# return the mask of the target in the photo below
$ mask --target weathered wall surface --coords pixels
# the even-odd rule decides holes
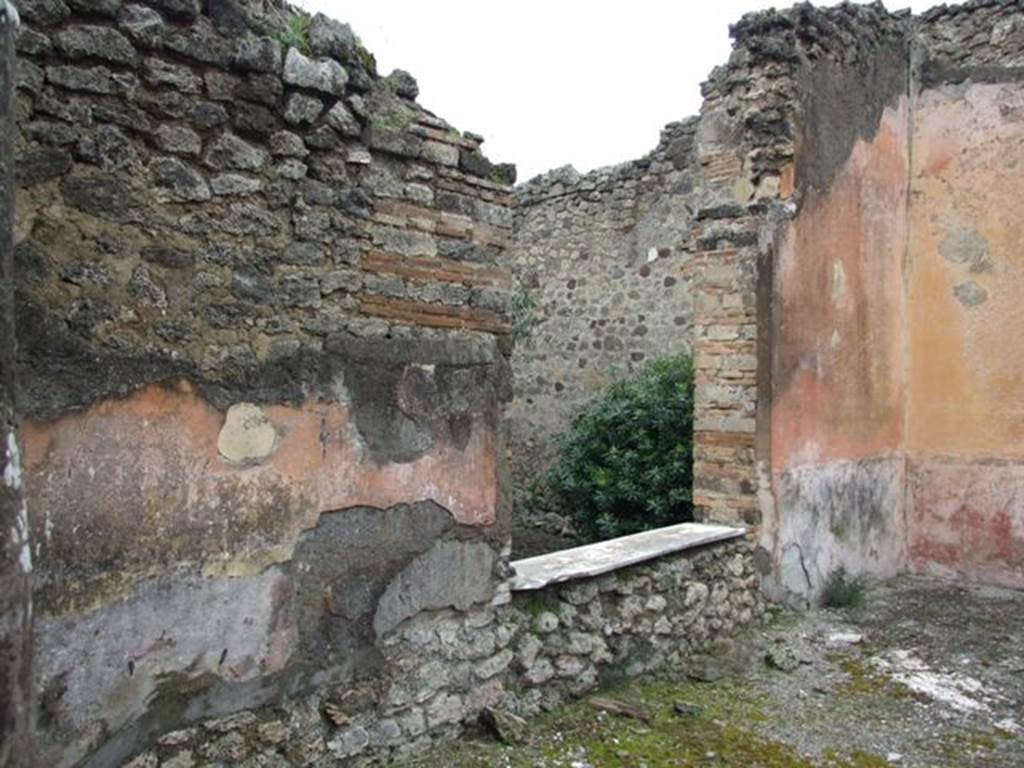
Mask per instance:
[[[833,290],[870,292],[857,282],[881,276],[861,274],[858,255],[871,244],[852,234],[864,196],[869,218],[882,219],[880,206],[896,196],[862,189],[862,179],[877,188],[900,172],[900,128],[890,125],[876,162],[865,148],[834,201],[825,196],[857,143],[874,136],[884,109],[905,82],[906,62],[899,21],[877,6],[846,6],[825,10],[801,6],[783,13],[772,11],[748,15],[731,30],[736,42],[728,65],[715,71],[706,86],[698,141],[698,158],[708,189],[717,191],[718,205],[698,214],[700,250],[695,259],[695,346],[697,375],[694,497],[704,517],[763,525],[764,543],[777,566],[787,546],[774,539],[779,525],[791,515],[803,521],[803,513],[783,509],[776,474],[811,460],[822,435],[811,437],[820,419],[855,423],[853,403],[845,415],[831,412],[837,407],[823,390],[815,403],[802,402],[797,390],[830,386],[822,377],[846,384],[840,371],[822,372],[814,361],[827,362],[833,342],[830,332],[819,335],[818,319],[830,313]],[[847,324],[863,323],[870,310],[854,309],[858,296],[845,294]],[[806,477],[789,492],[788,503],[805,508]],[[789,391],[780,415],[774,414],[776,400]],[[898,224],[878,237],[899,238]],[[818,248],[838,265],[822,264]],[[870,374],[877,383],[887,376],[877,371]],[[798,223],[787,224],[798,210]]]
[[[510,432],[509,452],[515,485],[525,487],[551,462],[553,437],[566,429],[573,414],[614,380],[628,376],[651,360],[689,349],[692,302],[689,280],[681,271],[690,259],[693,214],[697,206],[693,157],[695,120],[666,126],[658,147],[644,159],[580,176],[570,168],[553,171],[516,188],[515,239],[504,257],[535,304],[533,332],[517,345],[512,356],[515,395],[507,414]]]
[[[159,0],[142,3],[31,0],[20,4],[26,24],[19,36],[16,241],[19,394],[25,410],[25,487],[34,518],[41,765],[112,765],[172,727],[265,705],[316,688],[375,680],[386,688],[394,665],[383,644],[401,623],[423,611],[488,605],[499,578],[504,534],[499,413],[509,388],[504,354],[510,275],[494,266],[512,231],[508,177],[479,154],[479,138],[462,135],[415,103],[416,82],[402,72],[382,79],[348,27],[318,16],[298,49],[278,42],[290,13],[280,3]]]
[[[1024,257],[1019,248],[1024,228],[1018,211],[1005,203],[1024,194],[1018,166],[1024,161],[1024,85],[1014,78],[1004,82],[965,82],[928,88],[919,95],[914,118],[909,293],[909,372],[907,446],[910,463],[910,554],[913,567],[1015,586],[1024,584],[1024,350],[1006,341],[1024,333],[1024,314],[1019,289],[1024,283]]]
[[[770,382],[763,381],[759,413],[770,417],[771,494],[762,497],[762,541],[775,565],[771,587],[780,599],[814,595],[835,567],[885,576],[911,567],[1020,586],[1024,499],[1020,494],[1020,375],[1024,361],[1004,340],[1021,326],[1021,311],[1009,287],[1020,283],[1018,215],[1004,204],[1021,193],[1014,171],[1021,145],[1019,79],[1024,23],[1017,4],[987,0],[931,12],[920,18],[882,15],[847,40],[838,26],[816,25],[836,38],[828,56],[793,71],[802,96],[796,113],[794,216],[788,222],[785,209],[769,212],[763,235],[772,249],[769,307]],[[838,9],[828,15],[828,23],[855,18]]]
[[[759,589],[750,542],[738,541],[683,551],[597,577],[556,584],[539,590],[514,593],[511,603],[501,607],[422,613],[391,634],[381,650],[401,676],[381,697],[379,683],[321,688],[289,709],[269,707],[259,712],[207,720],[197,727],[171,732],[127,765],[140,768],[198,763],[260,764],[335,765],[345,757],[350,765],[380,764],[380,758],[403,756],[438,734],[457,734],[464,719],[474,719],[485,706],[530,716],[596,688],[603,682],[667,667],[684,669],[712,646],[765,615],[766,605]]]
[[[780,243],[774,270],[772,402],[771,409],[772,480],[782,518],[766,520],[762,534],[782,566],[778,576],[784,591],[800,594],[816,590],[836,567],[891,576],[905,563],[903,516],[892,512],[903,508],[903,460],[899,453],[902,438],[905,377],[903,359],[905,321],[903,260],[907,231],[906,210],[908,149],[906,96],[885,110],[873,136],[858,140],[848,158],[824,190],[810,189]]]
[[[19,419],[15,388],[14,265],[13,259],[15,54],[14,20],[8,16],[8,9],[0,6],[0,479],[0,598],[0,766],[7,768],[29,767],[33,764],[31,733],[34,688],[32,676],[32,604],[31,581],[32,557],[29,538],[28,512],[24,496],[24,475],[18,433]]]

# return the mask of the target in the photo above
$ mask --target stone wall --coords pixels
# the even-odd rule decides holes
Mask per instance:
[[[349,27],[318,15],[292,45],[280,43],[293,11],[278,2],[173,0],[24,0],[18,42],[16,251],[19,397],[24,410],[24,468],[34,537],[39,765],[113,765],[170,729],[263,706],[282,697],[388,679],[394,660],[385,647],[396,627],[420,612],[488,605],[501,578],[505,539],[500,412],[508,393],[509,274],[495,265],[511,234],[509,169],[493,166],[479,153],[480,137],[460,133],[416,103],[417,85],[407,73],[381,77]]]
[[[525,488],[551,461],[554,437],[565,431],[573,414],[614,380],[632,375],[648,361],[689,349],[692,306],[690,283],[681,270],[688,264],[692,249],[691,216],[698,205],[693,162],[694,119],[665,127],[658,147],[643,159],[581,175],[569,167],[550,172],[516,188],[515,239],[505,256],[521,287],[536,305],[531,319],[535,324],[517,345],[512,357],[516,393],[507,413],[510,432],[509,449],[514,485]],[[517,510],[517,517],[528,515],[529,509]]]
[[[1014,0],[969,0],[960,5],[941,5],[922,14],[915,22],[915,31],[927,55],[924,72],[934,74],[936,78],[959,79],[973,70],[974,75],[994,74],[1009,67],[1024,67],[1024,23],[1021,18],[1019,4]]]
[[[409,754],[437,739],[454,737],[486,707],[528,716],[623,677],[668,667],[682,670],[713,644],[764,616],[766,607],[752,562],[752,544],[739,540],[676,553],[593,578],[564,582],[536,590],[515,592],[510,603],[457,612],[451,610],[421,614],[402,625],[381,647],[392,671],[387,680],[371,680],[360,686],[323,687],[306,698],[286,700],[260,711],[206,721],[194,727],[165,734],[156,744],[127,763],[132,768],[156,768],[160,766],[236,764],[328,766],[348,757],[347,764],[360,765]]]
[[[763,618],[767,607],[753,559],[754,544],[742,539],[667,555],[656,560],[594,577],[553,584],[537,591],[518,591],[513,594],[511,620],[516,629],[508,656],[513,710],[529,715],[610,682],[665,668],[683,671],[714,644]]]
[[[656,148],[643,159],[581,175],[567,166],[515,187],[515,240],[505,256],[521,288],[536,305],[528,334],[518,342],[512,356],[515,395],[509,408],[509,454],[515,487],[524,487],[551,463],[554,437],[565,431],[573,415],[613,381],[634,375],[651,359],[689,350],[692,305],[689,281],[681,270],[689,263],[692,247],[690,225],[697,195],[692,164],[694,120],[667,125]],[[516,508],[516,519],[529,520],[530,510]]]
[[[481,156],[479,136],[461,133],[416,103],[416,81],[402,71],[383,78],[348,27],[320,16],[286,35],[292,11],[277,0],[23,0],[17,69],[14,208],[15,382],[9,296],[0,296],[0,398],[4,475],[0,512],[15,535],[2,549],[4,694],[27,697],[27,569],[33,561],[39,764],[107,766],[135,756],[135,766],[241,763],[320,765],[399,753],[457,730],[487,705],[529,713],[613,676],[675,663],[762,612],[753,566],[771,595],[800,602],[813,598],[834,566],[885,574],[912,567],[1022,586],[1021,359],[1004,342],[1024,330],[1013,290],[1019,282],[1018,182],[1022,17],[1018,2],[983,0],[913,18],[872,4],[751,14],[733,28],[734,55],[708,79],[700,118],[670,126],[648,159],[581,177],[560,171],[511,192],[512,171]],[[514,276],[538,300],[540,324],[518,350],[513,454],[521,482],[547,461],[551,433],[614,372],[627,374],[648,358],[692,347],[697,372],[694,500],[701,518],[750,523],[762,549],[733,543],[510,599],[502,410],[508,398]],[[0,712],[5,732],[17,732],[29,718],[18,707]],[[12,254],[3,248],[0,263],[8,289]]]
[[[31,662],[32,658],[31,635],[32,616],[31,575],[32,562],[27,509],[24,497],[21,452],[18,435],[19,415],[15,395],[14,271],[13,267],[14,149],[14,83],[15,79],[14,24],[10,8],[0,5],[0,477],[0,607],[0,765],[4,768],[27,768],[33,764],[31,734],[34,695]]]

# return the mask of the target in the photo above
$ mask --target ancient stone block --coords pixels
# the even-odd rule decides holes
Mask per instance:
[[[305,125],[312,124],[320,115],[323,109],[323,103],[317,98],[301,93],[289,93],[283,115],[286,121],[294,125]]]
[[[55,42],[57,49],[67,57],[73,59],[88,57],[94,57],[125,66],[134,66],[136,57],[135,49],[127,39],[116,30],[106,27],[83,25],[68,28],[56,35]]]
[[[356,48],[356,38],[350,26],[318,13],[313,18],[308,31],[311,50],[318,56],[328,56],[347,61],[353,58]]]
[[[140,5],[129,4],[124,6],[121,10],[118,17],[118,27],[134,44],[147,48],[155,48],[161,43],[165,27],[163,19],[157,12]]]
[[[338,63],[330,59],[326,59],[315,61],[306,57],[294,47],[289,49],[285,59],[283,78],[286,83],[297,87],[313,89],[330,95],[339,96],[343,95],[347,81],[347,75],[343,67]]]
[[[174,158],[165,157],[153,160],[150,164],[150,169],[154,184],[163,190],[165,199],[183,201],[199,201],[210,200],[211,194],[207,181],[197,170]]]
[[[267,162],[267,153],[263,150],[229,132],[224,132],[219,137],[209,144],[203,156],[203,162],[206,166],[217,169],[260,170]]]

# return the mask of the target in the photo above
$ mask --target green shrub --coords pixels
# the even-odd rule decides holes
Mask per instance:
[[[278,40],[286,47],[293,47],[305,54],[310,54],[309,29],[313,19],[303,12],[293,11],[289,16],[285,26],[278,30]]]
[[[689,355],[680,355],[651,362],[636,378],[613,383],[602,396],[578,414],[560,440],[556,462],[532,494],[543,506],[570,517],[581,541],[596,541],[692,520],[693,367]]]
[[[827,581],[822,596],[822,601],[824,606],[837,609],[852,608],[857,608],[863,605],[867,586],[866,579],[862,576],[852,577],[848,575],[843,567],[839,568],[832,572]]]
[[[522,283],[517,283],[516,287],[511,296],[512,339],[516,342],[524,341],[532,335],[533,330],[540,320],[538,316],[536,303],[529,291]]]

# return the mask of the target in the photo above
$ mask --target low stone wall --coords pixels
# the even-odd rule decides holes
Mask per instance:
[[[212,767],[217,764],[279,766],[357,765],[409,755],[440,739],[453,738],[487,706],[527,716],[587,692],[608,681],[669,667],[680,668],[695,654],[763,616],[766,608],[753,563],[751,543],[737,530],[734,538],[676,552],[595,576],[549,584],[537,589],[519,589],[520,577],[512,577],[503,596],[467,611],[421,612],[384,637],[381,648],[389,673],[340,687],[327,686],[302,699],[287,699],[263,710],[218,719],[162,736],[155,747],[128,763],[129,768]],[[626,538],[578,549],[583,551],[635,538]],[[629,545],[620,547],[628,563]]]
[[[592,690],[603,683],[665,668],[680,668],[694,655],[706,650],[716,641],[763,617],[766,607],[753,561],[753,545],[743,538],[668,554],[656,559],[593,577],[553,584],[538,590],[514,592],[509,623],[516,628],[513,645],[514,655],[506,682],[508,690],[506,705],[522,714],[531,714]]]

